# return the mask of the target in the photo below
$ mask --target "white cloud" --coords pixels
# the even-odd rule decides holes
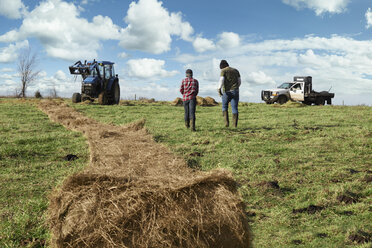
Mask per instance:
[[[10,80],[13,79],[13,75],[9,74],[0,74],[0,79]]]
[[[238,47],[240,44],[240,38],[238,34],[231,32],[224,32],[219,35],[219,37],[218,46],[223,49],[226,49]]]
[[[368,28],[372,27],[372,13],[371,8],[368,8],[368,9],[365,14],[367,24],[366,25],[367,30]]]
[[[247,81],[250,83],[257,84],[271,84],[276,82],[271,77],[267,75],[262,71],[258,71],[256,72],[251,72],[246,80]]]
[[[0,72],[12,72],[15,70],[12,68],[2,68],[1,67]]]
[[[130,60],[127,62],[128,68],[128,75],[132,77],[150,79],[169,77],[171,77],[177,74],[179,72],[175,71],[167,71],[164,69],[165,61],[163,60],[158,60],[147,58],[143,58],[145,59],[134,59]]]
[[[78,8],[72,3],[68,3],[60,0],[48,0],[40,3],[34,10],[27,14],[21,26],[18,30],[12,30],[1,36],[0,37],[0,42],[12,42],[25,39],[29,37],[34,37],[40,40],[49,56],[69,60],[75,60],[84,58],[91,59],[97,57],[97,50],[101,48],[100,40],[118,39],[120,31],[119,27],[115,25],[109,17],[95,16],[91,22],[79,17],[80,13]]]
[[[27,9],[21,0],[0,0],[0,15],[2,15],[8,18],[13,19],[18,19],[22,17],[26,12],[27,14]]]
[[[119,52],[118,57],[124,59],[130,57],[130,55],[124,52],[120,53]]]
[[[201,53],[210,50],[214,50],[216,47],[214,43],[210,40],[205,38],[199,37],[197,37],[193,42],[193,46],[196,51]]]
[[[67,80],[67,76],[66,75],[63,71],[59,70],[55,73],[54,78],[60,81],[64,81]]]
[[[8,47],[0,48],[0,63],[8,63],[13,62],[17,59],[19,51],[22,49],[27,48],[29,45],[28,41],[26,40],[21,42],[17,42],[14,44],[10,44]]]
[[[298,9],[307,8],[311,9],[315,11],[316,15],[320,15],[327,12],[332,13],[341,13],[345,11],[350,1],[351,0],[282,0],[283,3],[290,5]]]
[[[150,53],[157,54],[169,51],[172,39],[172,36],[178,36],[182,39],[188,41],[192,40],[191,36],[193,32],[193,29],[189,23],[182,20],[182,13],[170,13],[162,6],[162,2],[155,0],[139,0],[138,3],[134,2],[131,3],[124,21],[129,25],[122,31],[120,45],[124,48],[128,49],[145,51]]]
[[[193,46],[196,51],[200,53],[201,53],[218,49],[223,50],[239,47],[240,43],[240,37],[238,34],[231,32],[224,32],[218,35],[219,40],[218,41],[216,45],[212,40],[204,38],[201,36],[196,37],[193,42]]]

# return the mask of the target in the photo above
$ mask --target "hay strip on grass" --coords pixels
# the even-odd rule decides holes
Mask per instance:
[[[42,101],[39,106],[51,119],[62,124],[70,129],[82,132],[88,139],[90,151],[90,165],[83,171],[71,176],[64,181],[61,187],[55,190],[50,197],[49,222],[52,233],[52,246],[57,247],[236,247],[250,247],[251,239],[243,204],[237,191],[235,182],[228,171],[219,169],[208,172],[195,171],[187,167],[185,161],[177,157],[161,144],[156,143],[143,127],[144,120],[125,126],[116,126],[100,123],[83,115],[64,104],[53,101]]]

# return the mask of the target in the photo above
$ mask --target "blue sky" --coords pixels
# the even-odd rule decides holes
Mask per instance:
[[[260,91],[293,79],[294,75],[309,75],[313,77],[314,88],[320,91],[330,89],[336,93],[334,104],[372,104],[372,2],[367,0],[251,0],[177,1],[139,0],[133,1],[105,0],[46,0],[42,1],[20,0],[0,0],[0,95],[12,95],[19,86],[16,67],[18,53],[29,47],[38,54],[40,77],[28,90],[29,96],[39,89],[45,96],[55,88],[60,96],[68,97],[80,90],[80,80],[69,75],[68,66],[78,60],[93,59],[114,61],[120,80],[122,98],[147,97],[159,100],[171,100],[179,96],[178,87],[187,67],[193,69],[195,78],[200,81],[200,96],[211,96],[219,100],[216,89],[219,76],[219,61],[226,58],[231,66],[240,70],[242,76],[241,101],[260,102]]]

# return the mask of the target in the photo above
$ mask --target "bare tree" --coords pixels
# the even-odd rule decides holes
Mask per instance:
[[[57,98],[58,96],[58,95],[55,85],[54,85],[52,89],[50,89],[49,93],[50,91],[50,97],[53,98]]]
[[[36,71],[37,63],[37,54],[33,53],[32,52],[30,48],[24,50],[19,54],[17,66],[18,72],[21,79],[21,87],[19,95],[24,98],[25,96],[26,98],[26,91],[28,87],[29,86],[36,80],[40,72],[41,71]]]

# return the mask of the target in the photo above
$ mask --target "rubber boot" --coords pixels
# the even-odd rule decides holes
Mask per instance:
[[[191,131],[195,132],[196,131],[195,126],[195,119],[191,119]]]
[[[235,128],[237,127],[238,123],[238,114],[233,114],[233,124]]]
[[[223,111],[223,115],[225,123],[225,127],[229,127],[229,120],[228,111]]]
[[[185,120],[185,126],[186,128],[190,128],[190,120]]]

